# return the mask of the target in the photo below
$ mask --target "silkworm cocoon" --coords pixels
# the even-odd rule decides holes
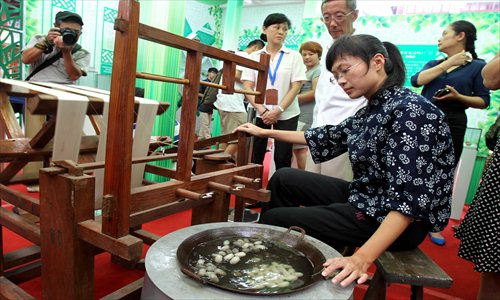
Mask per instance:
[[[239,252],[235,254],[235,256],[242,257],[246,256],[246,253],[244,252]]]
[[[230,264],[235,264],[239,262],[240,261],[240,257],[236,256],[235,256],[230,260]]]
[[[219,279],[215,273],[213,273],[209,275],[209,279],[211,282],[218,283],[219,281]]]
[[[225,262],[226,261],[227,261],[231,260],[234,256],[234,254],[232,253],[229,254],[224,257]]]
[[[198,270],[197,274],[201,276],[205,276],[207,271],[205,270],[207,269],[202,268]]]
[[[225,276],[226,274],[226,272],[221,269],[217,268],[216,268],[214,272],[215,274]]]
[[[212,272],[217,268],[213,265],[207,265],[206,268],[207,271]]]
[[[224,260],[223,259],[222,255],[216,255],[214,259],[214,260],[216,263],[220,263]]]

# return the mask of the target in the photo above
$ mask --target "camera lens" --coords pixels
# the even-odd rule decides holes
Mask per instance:
[[[61,32],[61,34],[64,44],[71,46],[75,44],[78,40],[77,34],[73,31],[69,29],[62,29]]]

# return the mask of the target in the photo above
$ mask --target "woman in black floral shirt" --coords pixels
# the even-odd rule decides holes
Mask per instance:
[[[353,99],[363,96],[369,100],[369,104],[355,115],[335,126],[329,125],[300,132],[268,130],[245,124],[236,129],[261,137],[269,137],[295,144],[307,144],[315,163],[326,161],[348,151],[355,177],[351,183],[335,178],[294,169],[281,169],[274,174],[268,185],[272,199],[263,209],[260,222],[285,227],[300,226],[310,235],[338,248],[349,246],[361,247],[352,256],[326,260],[323,275],[328,275],[336,269],[344,269],[331,281],[346,286],[356,280],[359,284],[368,280],[367,269],[384,250],[405,250],[417,247],[424,239],[428,231],[439,231],[445,227],[449,219],[454,166],[454,156],[449,128],[441,111],[425,98],[402,87],[405,80],[404,64],[397,48],[391,43],[382,43],[375,37],[368,35],[355,35],[338,38],[327,54],[326,64],[346,93]]]

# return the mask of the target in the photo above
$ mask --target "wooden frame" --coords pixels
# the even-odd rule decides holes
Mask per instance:
[[[40,170],[40,201],[27,196],[14,193],[5,186],[0,185],[0,196],[22,209],[40,216],[40,227],[8,211],[0,216],[1,224],[41,246],[43,299],[93,299],[93,256],[100,251],[107,251],[119,260],[130,262],[134,264],[140,263],[143,243],[153,243],[157,237],[140,229],[141,224],[184,210],[193,209],[191,224],[223,221],[227,220],[230,194],[237,196],[237,203],[235,220],[241,220],[244,201],[269,201],[270,192],[259,188],[263,170],[261,165],[247,164],[246,135],[241,133],[228,135],[197,142],[194,138],[196,111],[202,57],[207,56],[224,61],[223,82],[219,86],[225,93],[240,92],[256,95],[256,103],[262,103],[267,79],[269,56],[263,54],[257,62],[139,23],[139,3],[134,0],[121,0],[115,25],[116,34],[108,122],[114,126],[108,126],[106,157],[110,158],[103,163],[87,163],[79,164],[69,161],[55,161],[54,166]],[[135,79],[145,77],[149,79],[173,82],[184,85],[180,137],[176,153],[172,149],[161,155],[132,159],[132,126],[134,119],[134,100]],[[138,38],[144,39],[186,51],[187,55],[185,79],[175,79],[136,72]],[[191,176],[191,162],[194,156],[200,157],[218,150],[198,150],[217,143],[238,139],[238,160],[234,167]],[[151,183],[131,190],[131,169],[133,164],[165,159],[176,159],[177,169],[169,169],[148,165],[147,171],[176,179],[165,183]],[[237,64],[256,70],[259,74],[256,91],[234,91],[234,75]],[[104,191],[102,215],[99,219],[94,216],[94,194],[95,178],[86,172],[104,167]],[[141,283],[135,282],[133,287],[117,291],[113,295],[123,295],[127,289],[136,295]],[[6,283],[10,290],[21,293],[10,284]],[[2,255],[0,265],[1,277],[4,263]]]

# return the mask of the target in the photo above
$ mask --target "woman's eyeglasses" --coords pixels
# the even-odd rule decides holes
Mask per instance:
[[[321,18],[321,21],[325,23],[329,23],[333,20],[335,20],[336,23],[343,23],[346,19],[346,17],[352,14],[355,10],[352,10],[352,11],[346,14],[347,13],[340,12],[333,15],[328,14],[324,14]]]
[[[362,63],[364,61],[361,61],[345,69],[340,71],[337,73],[333,73],[333,77],[331,79],[330,77],[330,82],[333,84],[340,79],[340,78],[345,77],[346,74],[351,70]]]

